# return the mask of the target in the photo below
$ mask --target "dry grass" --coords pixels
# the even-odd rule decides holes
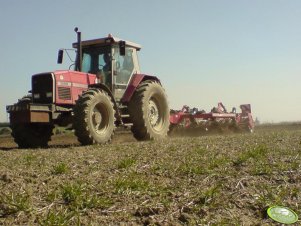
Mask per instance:
[[[173,137],[161,142],[135,142],[130,135],[118,134],[113,144],[98,146],[78,146],[72,135],[59,135],[55,137],[49,149],[25,150],[16,149],[10,138],[0,138],[0,181],[0,224],[8,225],[149,225],[270,225],[274,222],[266,216],[267,207],[278,204],[290,207],[300,215],[301,211],[301,125],[293,128],[288,125],[280,128],[259,128],[255,134],[237,134],[194,137]]]

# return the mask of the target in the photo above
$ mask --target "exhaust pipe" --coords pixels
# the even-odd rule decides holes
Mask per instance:
[[[82,52],[81,37],[81,32],[77,30],[79,29],[76,26],[74,30],[77,34],[77,52],[76,63],[76,67],[77,71],[82,71]]]

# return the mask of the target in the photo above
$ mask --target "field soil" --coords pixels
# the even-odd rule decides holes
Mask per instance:
[[[73,133],[54,135],[47,149],[18,149],[10,135],[1,135],[0,140],[0,225],[280,225],[268,217],[266,211],[270,206],[279,205],[291,208],[301,217],[301,124],[288,124],[286,125],[268,125],[257,127],[254,134],[236,133],[193,136],[173,136],[163,141],[137,142],[129,132],[119,131],[110,144],[102,145],[80,146]],[[299,220],[295,225],[301,225]]]

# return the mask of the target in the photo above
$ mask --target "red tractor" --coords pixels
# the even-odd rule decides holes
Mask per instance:
[[[104,38],[84,41],[81,40],[81,33],[76,27],[77,42],[72,44],[76,51],[76,59],[74,65],[74,70],[62,70],[32,75],[32,88],[29,95],[22,98],[16,104],[7,106],[7,111],[10,115],[10,123],[13,138],[20,148],[27,148],[46,147],[51,138],[54,125],[65,126],[71,125],[80,143],[84,145],[95,144],[101,144],[109,142],[112,138],[115,128],[119,126],[130,127],[136,140],[160,139],[166,137],[169,129],[169,108],[165,92],[161,85],[160,80],[156,77],[140,73],[137,54],[141,46],[132,42],[122,40],[110,35]],[[64,50],[60,50],[58,56],[58,63],[62,63]]]

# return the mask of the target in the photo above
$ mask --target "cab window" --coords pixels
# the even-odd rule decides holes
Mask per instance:
[[[117,46],[114,50],[115,67],[114,67],[116,71],[116,83],[119,84],[127,84],[129,81],[134,71],[134,67],[133,56],[134,49],[132,48],[126,47],[126,49],[125,56],[121,56],[118,48]]]

